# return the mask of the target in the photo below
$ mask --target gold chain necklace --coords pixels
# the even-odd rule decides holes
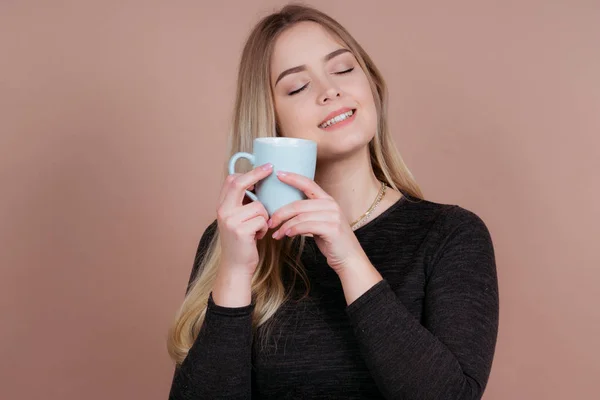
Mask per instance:
[[[350,224],[353,231],[361,227],[368,220],[372,213],[384,197],[387,185],[382,181],[382,185],[377,196],[372,204],[368,210],[360,217],[357,220]]]

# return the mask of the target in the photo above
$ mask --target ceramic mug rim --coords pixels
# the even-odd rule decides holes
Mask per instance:
[[[280,137],[262,137],[260,138],[256,138],[253,140],[257,143],[270,145],[275,146],[297,147],[306,146],[312,146],[316,145],[316,142],[311,140],[305,139],[296,138]]]

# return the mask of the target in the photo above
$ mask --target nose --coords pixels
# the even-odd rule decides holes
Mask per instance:
[[[318,100],[319,104],[325,104],[336,98],[339,98],[341,95],[341,91],[335,86],[328,82],[326,87],[325,85],[326,90],[320,95]]]

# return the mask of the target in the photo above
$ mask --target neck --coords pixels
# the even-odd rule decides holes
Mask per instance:
[[[371,165],[368,147],[366,147],[358,153],[343,159],[327,160],[319,160],[317,170],[315,176],[315,182],[326,191],[329,195],[333,197],[350,223],[358,218],[366,212],[375,199],[381,187],[381,183],[376,177]]]

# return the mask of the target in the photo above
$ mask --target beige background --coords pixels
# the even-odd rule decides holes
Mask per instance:
[[[166,399],[173,370],[165,350],[166,330],[182,298],[199,236],[214,217],[240,49],[251,26],[282,1],[17,1],[0,1],[0,350],[0,399]],[[501,323],[497,352],[485,399],[585,399],[598,392],[600,319],[597,304],[600,226],[598,173],[600,169],[600,1],[437,1],[343,1],[312,2],[344,24],[375,59],[390,84],[391,126],[403,154],[429,199],[463,205],[485,219],[495,240],[501,291]]]

